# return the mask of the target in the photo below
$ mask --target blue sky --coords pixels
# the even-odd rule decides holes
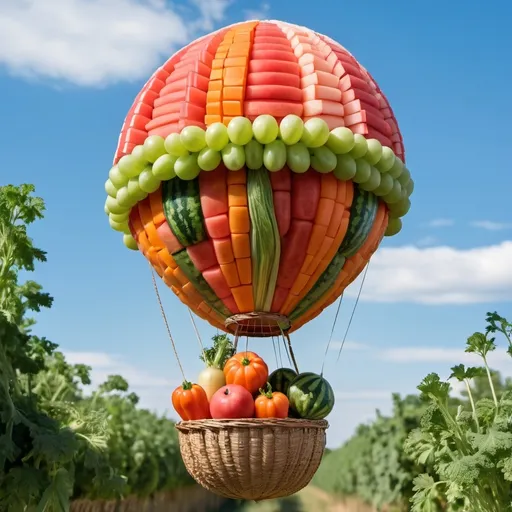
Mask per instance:
[[[0,116],[3,120],[0,184],[33,182],[47,203],[47,217],[30,231],[38,245],[48,251],[49,263],[39,266],[35,276],[56,299],[53,309],[40,315],[37,330],[59,344],[73,361],[92,364],[96,382],[109,373],[123,373],[141,396],[143,405],[163,411],[170,408],[169,396],[180,377],[153,292],[147,263],[142,255],[126,250],[103,214],[104,186],[123,119],[138,91],[153,70],[182,45],[205,32],[247,18],[277,19],[307,26],[340,42],[370,71],[391,102],[405,139],[408,164],[416,185],[411,209],[400,235],[385,240],[372,263],[342,357],[336,365],[336,350],[329,351],[325,371],[338,396],[327,443],[334,447],[349,436],[357,424],[372,417],[375,409],[389,410],[391,391],[412,392],[426,373],[437,370],[445,378],[453,364],[469,360],[463,353],[466,336],[483,328],[485,312],[492,309],[509,316],[512,294],[512,218],[508,209],[512,179],[509,171],[512,107],[509,97],[511,32],[508,24],[512,7],[506,0],[458,2],[364,2],[281,0],[262,4],[254,1],[199,0],[169,3],[161,0],[69,0],[0,2]],[[160,290],[188,379],[194,379],[201,368],[196,339],[185,308],[162,283]],[[335,313],[333,307],[292,336],[300,367],[306,371],[319,371]],[[334,349],[343,338],[358,287],[357,281],[348,292],[334,336]],[[254,341],[250,346],[274,364],[273,348],[267,341]],[[502,351],[492,358],[493,365],[512,376],[512,365]],[[198,320],[204,341],[216,331]]]

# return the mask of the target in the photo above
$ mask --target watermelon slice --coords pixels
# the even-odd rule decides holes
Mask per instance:
[[[291,114],[302,116],[303,112],[303,103],[296,103],[274,100],[263,101],[261,100],[244,101],[244,115],[250,118],[265,114],[271,115],[278,118]]]
[[[302,88],[305,88],[311,85],[320,85],[328,87],[338,87],[339,83],[339,78],[331,73],[320,71],[314,71],[314,72],[300,79]]]
[[[297,62],[287,61],[269,59],[267,60],[253,60],[249,61],[248,69],[249,73],[264,72],[274,72],[289,73],[299,75],[300,71],[300,67]]]
[[[258,72],[256,73],[249,73],[247,80],[247,86],[256,85],[281,85],[291,87],[300,88],[300,79],[297,74],[273,72]],[[341,92],[340,97],[341,99]]]
[[[304,101],[308,101],[312,100],[319,99],[327,100],[335,102],[341,102],[342,93],[338,88],[316,85],[311,85],[303,89],[302,93]]]
[[[269,100],[276,100],[301,101],[302,99],[302,92],[299,88],[283,85],[252,85],[247,87],[245,97],[247,101],[256,99]]]
[[[296,63],[298,61],[292,51],[274,50],[253,50],[251,53],[251,59],[256,60],[274,60],[290,62]]]
[[[338,116],[343,116],[344,112],[343,105],[337,102],[325,100],[311,100],[304,103],[304,115],[309,117],[318,115],[322,114]]]

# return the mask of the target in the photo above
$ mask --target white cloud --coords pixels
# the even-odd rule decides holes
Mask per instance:
[[[270,9],[270,4],[264,1],[258,9],[249,9],[244,11],[246,20],[265,20],[268,16]]]
[[[362,351],[370,349],[369,345],[363,343],[347,341],[343,345],[343,351]],[[330,344],[329,350],[339,350],[342,346],[342,341],[338,342],[334,342]]]
[[[500,244],[469,249],[458,249],[446,246],[423,248],[411,246],[380,249],[372,258],[360,300],[379,302],[409,302],[425,304],[462,304],[503,301],[512,301],[512,241],[505,241]],[[346,295],[352,297],[357,296],[361,277],[347,289]]]
[[[104,382],[108,376],[118,374],[124,377],[134,391],[139,392],[142,388],[153,394],[154,390],[149,388],[165,388],[169,394],[171,389],[179,384],[179,379],[171,380],[145,371],[139,367],[136,367],[125,361],[121,356],[100,352],[79,352],[67,351],[63,353],[70,364],[84,364],[92,367],[91,378],[92,382],[91,386],[95,387]]]
[[[54,81],[63,81],[82,86],[99,86],[115,82],[145,78],[178,48],[196,36],[194,29],[211,30],[213,24],[221,20],[229,0],[193,0],[196,13],[174,11],[166,0],[1,0],[0,5],[0,65],[4,65],[11,74],[27,78],[48,78]]]
[[[453,219],[441,218],[438,219],[434,219],[426,223],[427,228],[428,227],[446,227],[453,226],[455,223]]]
[[[475,221],[470,224],[471,226],[484,229],[490,231],[499,231],[508,229],[512,229],[512,223],[508,223],[488,221],[483,220],[481,221]]]
[[[482,360],[478,355],[471,353],[467,353],[460,349],[450,349],[439,347],[412,347],[401,347],[385,349],[379,352],[378,358],[389,362],[409,364],[416,363],[445,363],[451,365],[460,364],[464,364],[468,366],[483,366]],[[506,375],[512,375],[512,358],[505,351],[502,347],[498,346],[496,350],[488,354],[487,359],[490,367]]]

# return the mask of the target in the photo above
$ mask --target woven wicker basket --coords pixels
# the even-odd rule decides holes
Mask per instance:
[[[197,482],[207,489],[222,496],[234,499],[258,500],[272,499],[291,495],[308,485],[319,466],[325,449],[327,421],[323,420],[273,419],[238,419],[236,420],[206,420],[181,422],[177,424],[182,457],[188,471]]]

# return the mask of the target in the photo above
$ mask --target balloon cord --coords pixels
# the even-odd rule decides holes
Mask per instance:
[[[202,343],[201,337],[191,311],[189,307],[188,309],[189,315],[198,341],[205,361],[205,364],[208,364],[204,347]]]
[[[370,262],[369,261],[365,269],[358,294],[352,312],[342,343],[338,354],[337,361],[338,362],[344,345],[351,325],[360,297],[370,264]]]
[[[155,273],[151,267],[152,278],[154,289],[156,293],[157,300],[159,304],[161,312],[168,334],[170,340],[175,354],[176,359],[180,369],[184,382],[188,381],[185,376],[184,371],[179,358],[177,351],[170,329],[164,309],[162,304],[155,277]]]
[[[294,368],[298,375],[300,373],[297,362],[295,357],[290,338],[288,333],[285,334],[281,328],[281,334],[282,332],[284,339],[285,337],[288,345],[289,353],[289,354],[292,360],[294,367]]]
[[[339,298],[338,306],[337,309],[333,323],[330,335],[327,346],[325,351],[320,375],[323,377],[323,375],[325,363],[330,346],[333,336],[338,319],[339,314],[341,306],[343,299],[343,293],[342,293]]]
[[[276,345],[275,339],[273,335],[272,338],[272,340],[273,348],[276,360],[276,366],[279,367],[279,362],[277,354]]]

